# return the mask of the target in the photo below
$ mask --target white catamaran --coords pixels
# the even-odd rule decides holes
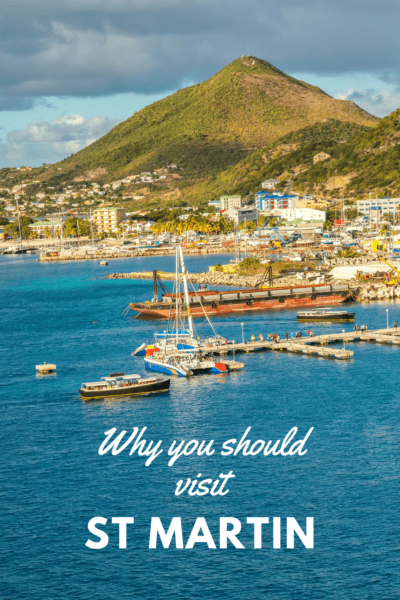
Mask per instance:
[[[132,355],[145,355],[144,361],[146,368],[151,370],[183,377],[204,373],[221,373],[242,368],[244,364],[233,361],[218,362],[203,348],[225,342],[215,331],[206,314],[205,315],[214,333],[214,338],[202,339],[196,334],[190,310],[190,303],[187,282],[187,274],[181,246],[176,247],[175,302],[175,329],[170,331],[171,318],[169,319],[167,331],[155,333],[155,345],[142,344]],[[183,289],[183,294],[179,293],[181,285]],[[181,268],[179,273],[179,263]]]

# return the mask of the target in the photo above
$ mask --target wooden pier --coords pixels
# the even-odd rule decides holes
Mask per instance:
[[[285,339],[278,342],[266,340],[254,342],[214,345],[203,345],[200,349],[218,355],[224,355],[236,352],[243,352],[247,353],[261,351],[273,351],[288,352],[341,360],[348,360],[353,357],[354,352],[345,348],[345,344],[351,342],[368,342],[400,345],[400,329],[394,328],[369,331],[340,332],[315,336],[308,336],[300,338]],[[333,343],[343,343],[343,348],[332,348],[326,347]]]

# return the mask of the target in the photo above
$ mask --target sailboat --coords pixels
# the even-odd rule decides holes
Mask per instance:
[[[192,317],[191,315],[185,264],[184,263],[182,249],[179,245],[176,250],[176,260],[175,299],[176,303],[175,316],[175,330],[156,334],[156,345],[144,348],[143,344],[135,352],[136,356],[145,351],[144,361],[146,369],[184,377],[206,373],[224,373],[230,370],[237,370],[243,368],[244,364],[233,361],[216,361],[211,354],[205,352],[201,349],[205,342],[196,336]],[[183,294],[178,293],[182,278]],[[181,273],[179,273],[179,262],[181,266]]]
[[[166,330],[154,333],[154,344],[147,345],[146,342],[142,344],[132,352],[132,356],[148,356],[157,351],[172,353],[178,351],[184,353],[193,353],[206,346],[222,345],[227,341],[217,334],[205,310],[204,315],[214,335],[207,338],[202,338],[196,333],[190,308],[190,302],[187,281],[187,273],[183,258],[182,247],[177,245],[176,252],[176,259],[175,282],[174,288],[175,296],[175,311],[174,319],[171,318],[173,303],[171,302],[169,314],[168,326]],[[157,286],[155,283],[153,301],[157,301]],[[181,273],[179,273],[179,262],[181,266]],[[181,293],[181,283],[183,288],[183,293]],[[182,282],[180,282],[180,274],[182,277]],[[175,327],[173,330],[173,323]]]

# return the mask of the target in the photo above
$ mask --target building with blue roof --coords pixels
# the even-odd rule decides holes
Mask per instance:
[[[260,212],[265,211],[272,211],[277,210],[292,209],[296,207],[296,202],[298,199],[298,195],[291,195],[275,193],[270,193],[265,191],[261,191],[255,194],[255,206]]]

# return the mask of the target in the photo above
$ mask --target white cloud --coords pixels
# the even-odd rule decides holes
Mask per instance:
[[[368,112],[382,118],[400,107],[400,97],[390,91],[391,90],[383,89],[379,91],[371,89],[362,92],[352,89],[348,89],[346,92],[338,94],[335,97],[342,100],[349,100],[354,102]]]
[[[6,138],[0,146],[0,156],[4,165],[9,162],[13,164],[17,161],[30,165],[36,166],[42,162],[55,162],[86,147],[104,135],[121,121],[117,119],[112,119],[102,116],[95,116],[87,118],[81,115],[73,114],[66,116],[62,116],[51,121],[31,122],[25,130],[15,130],[8,133]]]

